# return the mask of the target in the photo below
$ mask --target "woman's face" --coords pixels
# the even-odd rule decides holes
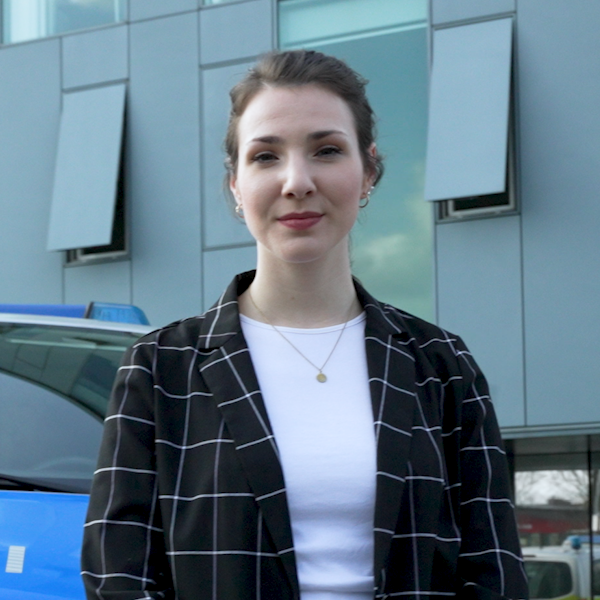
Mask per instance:
[[[268,87],[259,92],[250,102],[240,119],[238,128],[239,154],[238,166],[230,184],[237,203],[242,205],[246,224],[258,244],[259,259],[278,260],[290,263],[304,263],[339,256],[347,257],[347,237],[356,219],[360,200],[368,191],[373,178],[365,170],[359,149],[355,125],[350,108],[340,97],[314,84],[291,88]]]

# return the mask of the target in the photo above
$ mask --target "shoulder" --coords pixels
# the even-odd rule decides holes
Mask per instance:
[[[130,350],[130,354],[139,354],[144,355],[153,354],[158,351],[170,348],[176,348],[195,347],[202,327],[204,315],[186,318],[169,324],[144,335],[137,340],[132,346]]]
[[[212,350],[221,346],[229,338],[241,331],[237,301],[237,297],[235,300],[219,302],[202,314],[178,320],[155,330],[140,338],[136,344],[138,346],[152,346],[158,349],[172,347],[190,347],[199,350]]]
[[[389,304],[381,302],[377,302],[382,313],[392,326],[398,329],[397,337],[406,344],[410,344],[427,354],[441,353],[450,356],[459,356],[465,351],[465,345],[460,336],[437,325]]]
[[[395,339],[403,344],[427,353],[435,351],[452,354],[456,354],[456,345],[463,342],[458,336],[432,323],[385,302],[379,301],[366,290],[358,279],[354,278],[354,284],[359,299],[367,315],[367,323],[371,330],[381,337],[390,335]]]
[[[203,314],[178,320],[144,335],[133,344],[124,357],[124,364],[145,366],[147,370],[152,372],[154,377],[165,376],[169,373],[173,374],[190,365],[190,361],[204,360],[220,347],[224,341],[236,333],[236,330],[225,332],[215,326],[210,310]]]
[[[238,302],[239,289],[253,274],[249,273],[236,276],[215,304],[204,313],[172,322],[145,335],[132,345],[124,357],[124,364],[143,364],[156,375],[158,369],[169,370],[174,367],[190,364],[190,360],[200,357],[206,358],[225,344],[228,340],[241,333]]]
[[[437,325],[386,303],[375,301],[376,311],[385,319],[387,331],[393,331],[393,337],[402,350],[411,355],[415,366],[418,378],[423,379],[432,378],[447,383],[452,381],[455,386],[468,386],[473,379],[483,375],[471,353],[460,336]]]

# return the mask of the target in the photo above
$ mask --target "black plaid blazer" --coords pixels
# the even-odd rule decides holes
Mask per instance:
[[[191,600],[280,600],[300,598],[285,485],[276,444],[240,324],[237,298],[252,281],[253,272],[238,276],[215,305],[203,315],[178,322],[141,338],[128,352],[119,371],[106,422],[97,471],[94,478],[82,552],[83,576],[88,599],[130,600],[148,598]],[[377,450],[377,478],[374,535],[375,598],[447,596],[476,599],[526,598],[527,590],[510,496],[506,460],[485,380],[460,338],[376,300],[356,282],[357,294],[367,314],[365,339]]]

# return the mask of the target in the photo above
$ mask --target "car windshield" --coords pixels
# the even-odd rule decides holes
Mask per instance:
[[[524,563],[529,582],[530,600],[549,599],[563,597],[571,593],[573,588],[573,582],[569,565],[564,562],[526,560]]]
[[[88,492],[95,466],[102,430],[102,423],[115,375],[124,351],[139,336],[133,333],[80,328],[37,325],[0,324],[0,486],[9,489],[49,489],[63,491]]]

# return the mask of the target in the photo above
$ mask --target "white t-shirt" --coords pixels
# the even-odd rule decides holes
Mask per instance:
[[[302,600],[366,600],[372,597],[374,586],[373,568],[374,536],[373,532],[376,478],[376,454],[372,408],[369,390],[364,337],[365,317],[364,313],[348,323],[336,348],[323,371],[328,378],[324,384],[316,380],[317,371],[269,325],[242,316],[241,321],[279,451],[286,485]],[[324,328],[306,329],[278,327],[279,331],[316,365],[321,366],[333,348],[343,325]]]

